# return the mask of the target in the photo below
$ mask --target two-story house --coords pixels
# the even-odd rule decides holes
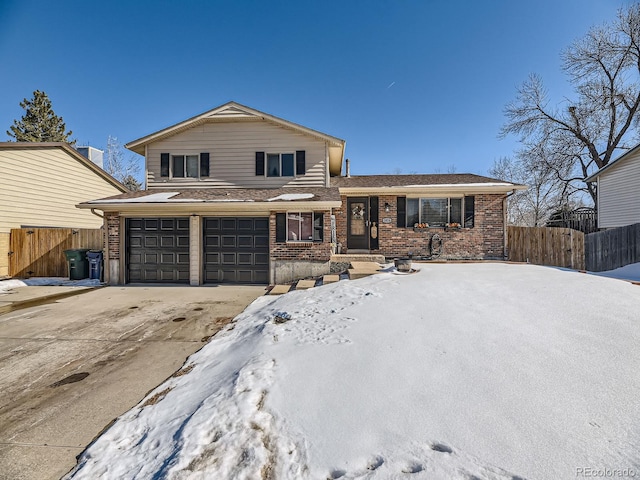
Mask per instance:
[[[434,233],[439,233],[444,258],[504,258],[505,242],[505,194],[523,186],[475,175],[421,175],[341,176],[346,141],[232,102],[127,144],[127,148],[146,157],[147,190],[81,203],[79,207],[104,211],[109,245],[105,253],[107,279],[112,284],[147,282],[182,282],[194,285],[225,282],[246,283],[278,283],[328,273],[332,252],[378,253],[387,256],[428,255]]]

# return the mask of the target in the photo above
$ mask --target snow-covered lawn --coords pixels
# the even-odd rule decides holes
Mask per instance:
[[[616,469],[640,476],[640,287],[623,281],[539,266],[499,264],[419,264],[420,272],[407,275],[389,273],[256,300],[234,323],[188,360],[181,373],[168,380],[133,409],[125,414],[84,453],[70,478],[145,479],[428,479],[575,479]]]

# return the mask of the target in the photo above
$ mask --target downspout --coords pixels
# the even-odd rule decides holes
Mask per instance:
[[[90,210],[92,214],[95,214],[93,215],[100,217],[98,218],[104,219],[104,215],[102,215],[98,213],[96,213],[95,208],[91,208]]]

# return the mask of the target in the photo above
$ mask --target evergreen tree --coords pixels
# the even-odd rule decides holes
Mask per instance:
[[[62,118],[56,115],[52,108],[51,102],[46,93],[42,91],[37,90],[33,92],[33,98],[29,100],[25,98],[19,105],[26,111],[20,121],[14,119],[14,123],[6,133],[16,141],[21,142],[67,142],[74,143],[68,138],[72,133],[71,131],[65,132],[66,126]]]

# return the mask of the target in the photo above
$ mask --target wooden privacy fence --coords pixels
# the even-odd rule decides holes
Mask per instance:
[[[64,250],[85,248],[99,250],[103,250],[104,238],[102,229],[37,228],[25,228],[21,229],[12,229],[10,236],[9,275],[15,277],[67,277],[69,273]]]
[[[582,232],[567,228],[539,227],[523,227],[509,226],[507,230],[508,260],[519,262],[527,262],[538,265],[557,266],[581,270],[585,268],[585,240],[585,236]]]
[[[640,262],[640,224],[626,226],[590,234],[585,237],[585,261],[587,270],[596,272],[610,270],[634,263]]]

